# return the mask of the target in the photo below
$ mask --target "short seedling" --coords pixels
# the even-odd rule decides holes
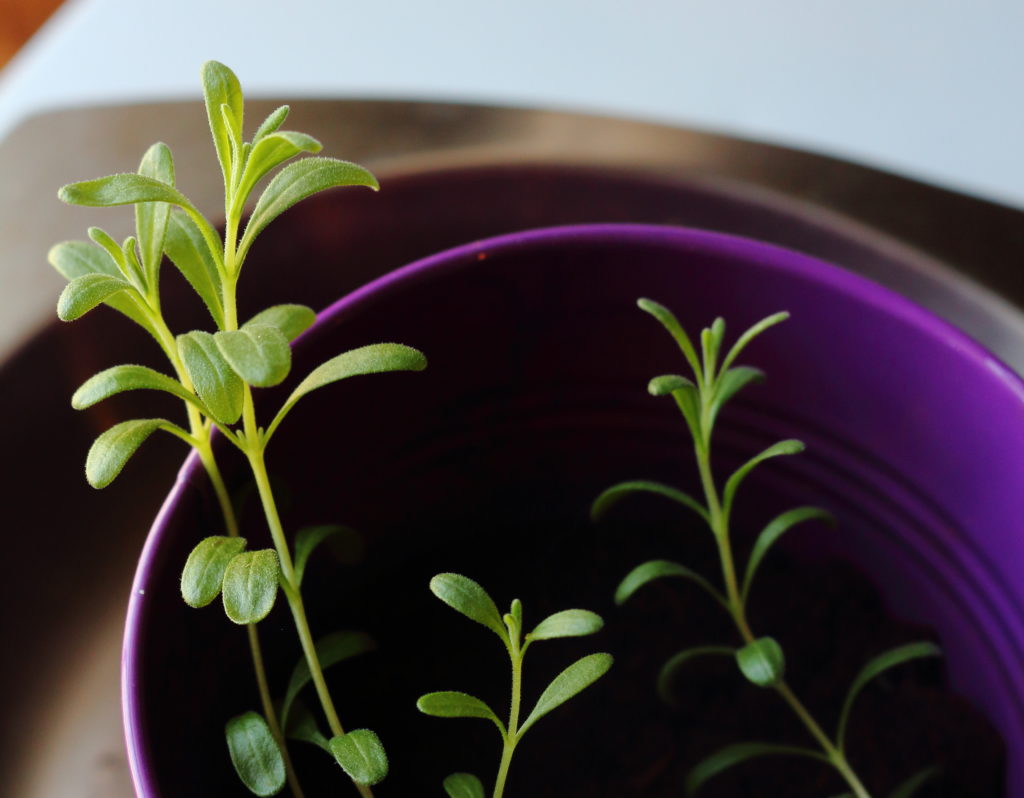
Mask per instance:
[[[931,642],[917,642],[897,647],[872,659],[859,673],[846,695],[834,737],[827,734],[786,682],[784,652],[775,638],[756,635],[748,622],[747,607],[755,573],[771,546],[793,526],[813,519],[830,520],[828,514],[814,507],[801,507],[782,513],[766,525],[753,544],[741,581],[738,577],[729,527],[738,489],[748,474],[761,463],[774,457],[796,454],[805,448],[799,440],[783,440],[758,454],[735,471],[720,490],[711,469],[711,435],[721,408],[740,390],[764,377],[759,370],[734,364],[746,346],[761,333],[789,317],[785,312],[769,316],[745,331],[721,360],[726,323],[720,318],[700,333],[700,356],[676,317],[666,308],[648,299],[639,299],[639,307],[656,318],[673,337],[692,371],[693,380],[675,374],[652,378],[648,391],[655,396],[672,396],[679,408],[691,434],[704,497],[703,502],[673,487],[649,481],[627,481],[605,490],[593,504],[592,515],[597,519],[622,498],[639,493],[653,493],[677,502],[697,514],[710,529],[718,550],[724,587],[716,587],[710,579],[677,562],[658,560],[643,563],[630,572],[618,586],[615,597],[620,605],[650,581],[671,576],[691,580],[705,590],[731,617],[740,638],[739,645],[708,645],[681,650],[666,662],[658,678],[659,691],[665,696],[682,667],[697,657],[721,656],[733,659],[743,675],[755,686],[774,690],[793,711],[814,740],[818,748],[760,742],[745,742],[725,747],[694,766],[685,785],[691,795],[716,774],[750,759],[771,755],[804,757],[829,763],[845,781],[851,797],[869,798],[870,794],[846,757],[846,725],[855,699],[867,682],[886,670],[916,658],[939,656],[939,649]],[[891,793],[891,798],[907,798],[935,771],[930,768],[911,777]]]
[[[436,575],[431,581],[430,589],[441,600],[462,614],[493,631],[501,640],[510,656],[512,675],[510,710],[506,723],[484,702],[466,693],[450,691],[429,693],[418,700],[417,705],[422,712],[432,716],[488,719],[495,724],[502,738],[503,749],[492,798],[502,798],[514,750],[525,733],[541,718],[592,684],[610,669],[613,657],[606,653],[596,653],[584,657],[568,667],[548,685],[525,721],[520,722],[523,661],[528,648],[535,641],[590,635],[600,630],[604,624],[600,616],[587,610],[569,609],[551,615],[524,636],[522,603],[517,599],[512,601],[510,611],[502,616],[493,600],[477,582],[460,575],[448,573]],[[484,798],[484,786],[474,774],[452,773],[442,783],[450,798]]]
[[[175,170],[170,148],[158,142],[147,151],[137,173],[119,174],[64,186],[58,196],[67,203],[88,206],[135,205],[136,235],[119,244],[99,227],[88,230],[91,241],[64,242],[53,247],[48,259],[69,282],[58,300],[58,315],[71,322],[103,303],[115,308],[150,333],[172,365],[173,377],[139,365],[117,365],[91,378],[74,393],[73,406],[83,409],[122,391],[145,389],[167,392],[186,403],[187,429],[161,417],[123,421],[98,436],[85,462],[87,479],[96,488],[109,486],[142,443],[158,429],[175,435],[197,451],[220,503],[227,534],[202,539],[188,558],[182,576],[182,596],[191,606],[207,606],[220,595],[228,618],[246,627],[263,713],[247,712],[226,723],[229,754],[243,783],[256,795],[276,795],[287,781],[295,797],[302,794],[284,742],[285,734],[319,744],[335,758],[365,797],[387,772],[387,760],[378,738],[367,729],[345,733],[324,679],[323,668],[372,647],[366,636],[352,632],[331,634],[314,643],[300,589],[306,562],[320,543],[340,530],[332,526],[300,530],[291,548],[278,513],[265,462],[265,452],[278,427],[302,397],[331,383],[361,374],[422,370],[427,362],[420,352],[399,344],[370,345],[338,355],[314,369],[298,384],[266,427],[258,424],[252,389],[282,384],[291,370],[290,343],[315,321],[314,311],[301,305],[277,304],[240,323],[236,290],[245,260],[258,235],[281,213],[314,193],[341,186],[378,187],[374,175],[356,164],[323,157],[292,158],[318,153],[322,146],[309,135],[281,129],[289,111],[285,105],[271,113],[248,142],[243,139],[243,97],[237,77],[223,64],[209,62],[201,69],[206,110],[225,189],[223,237],[175,185]],[[274,547],[247,551],[211,442],[214,427],[245,456],[251,468]],[[278,714],[267,681],[256,626],[273,608],[280,587],[287,600],[303,652]],[[181,272],[205,304],[215,325],[213,332],[197,330],[174,336],[161,310],[160,269],[164,253]],[[312,680],[332,736],[322,736],[312,715],[295,701],[298,692]],[[240,236],[243,212],[255,187],[281,166],[262,191]]]

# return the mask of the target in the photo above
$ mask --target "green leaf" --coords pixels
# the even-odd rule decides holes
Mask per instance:
[[[752,383],[763,381],[765,377],[764,373],[758,369],[742,366],[730,369],[722,374],[717,384],[712,404],[715,412],[741,390]]]
[[[131,289],[130,284],[121,278],[94,273],[84,275],[75,279],[66,286],[60,295],[57,306],[57,314],[62,321],[71,321],[75,320],[120,292]]]
[[[66,241],[55,245],[48,253],[48,262],[69,282],[88,274],[100,274],[120,278],[121,274],[116,266],[105,253],[90,242],[82,241]],[[104,303],[126,316],[155,336],[155,334],[149,321],[128,294],[116,293],[105,299]]]
[[[779,456],[796,454],[804,451],[805,447],[803,443],[797,440],[790,439],[778,442],[749,460],[732,474],[728,479],[723,494],[723,511],[727,519],[730,515],[735,495],[744,478],[759,464],[765,460]]]
[[[443,786],[449,798],[485,798],[484,786],[475,775],[467,773],[453,773],[444,779]]]
[[[94,207],[107,207],[146,202],[165,202],[195,211],[194,206],[186,197],[174,188],[157,179],[134,173],[120,173],[86,181],[65,185],[58,192],[59,198],[67,204]]]
[[[634,480],[620,483],[605,490],[594,502],[591,508],[591,518],[598,521],[608,510],[624,497],[642,492],[653,493],[674,501],[694,511],[706,522],[710,524],[709,516],[705,508],[697,501],[687,494],[675,488],[657,482],[642,480]]]
[[[692,381],[679,375],[669,374],[652,378],[649,382],[648,387],[649,394],[653,396],[671,395],[674,391],[682,389],[688,386],[695,386]]]
[[[151,289],[156,287],[171,206],[164,203],[138,203],[135,208],[135,219],[143,269],[146,276],[146,285]],[[156,143],[151,146],[144,155],[138,170],[138,174],[156,179],[170,186],[175,186],[175,173],[173,159],[170,149],[164,143]]]
[[[126,259],[125,248],[120,245],[103,229],[92,225],[87,231],[89,238],[106,252],[110,261],[115,267],[115,275],[130,281],[134,278],[141,278],[141,274],[136,270],[130,268]]]
[[[646,298],[640,298],[637,302],[638,307],[656,318],[672,336],[683,353],[695,375],[701,378],[702,368],[692,343],[673,313],[661,304]]]
[[[703,760],[689,772],[686,782],[686,791],[688,796],[693,796],[708,780],[735,765],[743,763],[755,758],[766,756],[799,756],[824,761],[828,761],[824,756],[815,751],[798,747],[757,742],[745,742],[727,746]]]
[[[723,655],[732,656],[736,653],[734,647],[724,646],[700,646],[683,650],[678,652],[666,661],[660,670],[657,681],[657,690],[662,700],[669,704],[674,704],[672,687],[678,676],[680,670],[693,659],[710,655]]]
[[[672,395],[685,420],[695,442],[699,442],[703,446],[710,432],[710,426],[705,434],[701,418],[701,400],[700,393],[697,387],[692,385],[683,385],[674,391]]]
[[[322,148],[321,143],[311,136],[293,131],[277,131],[266,135],[254,143],[247,162],[243,176],[238,189],[237,200],[240,204],[249,194],[257,182],[274,168],[301,153],[317,154]]]
[[[230,757],[238,775],[247,788],[257,796],[271,796],[276,794],[284,787],[286,776],[285,765],[281,750],[271,733],[268,725],[262,716],[254,712],[248,712],[230,719],[226,724],[225,731]]]
[[[352,780],[359,784],[372,786],[382,781],[388,774],[388,760],[382,744],[375,733],[367,729],[358,729],[347,734],[333,737],[329,742],[330,749],[339,765],[343,768]]]
[[[90,378],[77,389],[71,399],[72,407],[79,410],[87,408],[118,393],[133,390],[159,390],[173,395],[198,407],[204,409],[193,394],[185,389],[174,379],[147,367],[139,365],[121,365],[106,369]]]
[[[246,539],[240,537],[212,536],[204,539],[194,548],[187,559],[181,578],[181,591],[184,601],[192,607],[204,607],[214,601],[220,593],[225,572],[229,562],[244,550],[247,544]]]
[[[329,754],[331,753],[328,739],[320,732],[316,719],[311,711],[300,701],[295,701],[291,707],[290,712],[286,719],[282,715],[282,722],[286,738],[309,743],[319,747]]]
[[[936,766],[931,766],[916,773],[904,781],[894,790],[890,794],[889,798],[910,798],[922,786],[928,781],[938,775],[942,770]]]
[[[214,333],[214,340],[223,357],[231,367],[245,382],[257,387],[268,387],[279,384],[286,378],[291,366],[291,352],[288,340],[278,328],[270,324],[248,324],[243,329]]]
[[[158,429],[163,429],[189,442],[190,438],[185,431],[165,419],[137,419],[122,422],[112,427],[96,438],[88,453],[86,463],[86,477],[91,486],[98,489],[108,486],[118,475],[128,460],[148,437]]]
[[[603,619],[597,614],[587,610],[577,609],[569,609],[552,614],[545,619],[531,632],[527,636],[527,640],[541,640],[557,638],[585,636],[598,632],[604,625]]]
[[[775,639],[768,637],[762,637],[747,644],[735,652],[736,661],[743,675],[752,683],[760,687],[769,687],[777,685],[784,678],[785,666],[785,657],[782,649]]]
[[[827,523],[834,523],[834,517],[824,510],[814,507],[807,506],[793,509],[782,513],[766,525],[757,538],[751,551],[747,564],[741,591],[742,602],[745,604],[759,565],[772,545],[784,534],[796,525],[809,520],[820,520]]]
[[[343,537],[358,538],[358,533],[348,527],[337,525],[322,525],[302,528],[297,532],[295,543],[294,570],[296,588],[301,586],[306,566],[311,554],[322,542],[332,537]]]
[[[267,324],[279,329],[290,343],[314,324],[317,314],[309,307],[297,304],[281,304],[266,309],[247,321],[241,328],[245,329],[251,325]]]
[[[529,716],[517,733],[517,739],[521,738],[529,728],[541,718],[582,691],[595,682],[609,670],[613,663],[613,657],[606,653],[595,653],[582,658],[568,667],[557,676],[543,692]]]
[[[224,327],[224,314],[219,285],[220,281],[216,262],[203,235],[192,219],[182,211],[175,210],[170,213],[164,245],[168,257],[203,301],[219,329]]]
[[[440,691],[423,695],[417,701],[417,708],[425,714],[436,717],[451,718],[475,718],[491,720],[497,725],[503,736],[506,732],[503,724],[486,703],[475,697],[462,692],[454,691]]]
[[[285,166],[271,181],[261,195],[247,225],[239,246],[239,260],[243,259],[256,236],[281,213],[307,197],[329,188],[347,186],[365,186],[375,190],[379,188],[376,178],[364,168],[352,163],[329,158],[311,157]]]
[[[270,113],[267,117],[261,124],[254,135],[252,142],[255,145],[265,136],[278,130],[287,118],[290,108],[286,105],[282,105]]]
[[[283,419],[299,400],[309,393],[339,380],[361,375],[399,371],[422,371],[426,366],[426,358],[418,350],[399,344],[386,343],[366,346],[346,352],[327,361],[316,368],[299,384],[281,408],[268,429],[265,438],[269,439]]]
[[[230,183],[232,168],[232,155],[234,146],[240,146],[244,109],[243,96],[240,84],[234,73],[225,65],[216,61],[207,61],[200,69],[207,115],[218,158],[226,184]],[[221,109],[225,104],[230,111],[235,128],[228,128]]]
[[[440,600],[460,613],[492,630],[508,645],[509,641],[507,630],[495,603],[482,586],[467,577],[452,573],[443,573],[434,576],[430,582],[430,589]]]
[[[935,644],[926,640],[903,645],[886,651],[870,660],[856,676],[847,694],[841,713],[836,735],[837,747],[842,751],[845,746],[845,739],[850,713],[855,700],[866,684],[886,670],[916,659],[942,656],[942,650]]]
[[[664,560],[652,560],[644,563],[634,568],[622,581],[617,588],[615,594],[615,602],[620,605],[630,598],[637,590],[652,581],[668,577],[679,577],[691,580],[708,592],[722,605],[726,607],[726,601],[719,591],[705,578],[693,570],[675,562]]]
[[[322,669],[326,669],[338,663],[356,656],[376,649],[376,642],[364,632],[343,630],[326,635],[316,642],[315,649]],[[305,656],[296,665],[291,675],[280,713],[281,722],[285,723],[295,699],[304,686],[310,682],[312,677]]]
[[[234,424],[241,416],[243,403],[243,382],[221,354],[213,335],[202,331],[195,331],[177,336],[178,348],[186,371],[200,399],[207,407],[215,420],[226,425]]]
[[[238,553],[227,565],[222,583],[223,601],[225,612],[230,620],[240,625],[257,623],[268,615],[274,605],[279,584],[279,564],[276,552],[270,549]]]
[[[701,332],[701,350],[704,367],[706,384],[710,385],[714,380],[719,352],[724,334],[724,320],[719,317],[714,320],[712,327],[704,328]]]
[[[789,318],[789,313],[783,311],[769,316],[756,323],[742,334],[724,359],[722,365],[722,372],[727,371],[738,356],[753,339],[769,328],[782,322]]]

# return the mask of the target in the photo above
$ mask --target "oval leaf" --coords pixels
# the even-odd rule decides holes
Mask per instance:
[[[211,334],[199,330],[177,336],[178,347],[185,368],[201,401],[206,405],[215,420],[226,425],[234,424],[241,416],[243,403],[243,382],[225,359]]]
[[[599,631],[604,625],[603,619],[597,614],[587,610],[577,609],[569,609],[554,614],[543,620],[532,632],[527,635],[527,640],[539,640],[590,635]]]
[[[443,786],[449,798],[486,798],[483,786],[479,779],[475,775],[467,773],[453,773],[444,779]]]
[[[355,656],[376,649],[376,642],[364,632],[343,630],[326,635],[316,642],[315,648],[320,666],[324,669]],[[312,680],[307,660],[303,657],[296,665],[291,675],[280,713],[282,724],[286,722],[294,700],[303,687]]]
[[[617,588],[615,594],[615,602],[620,605],[630,598],[634,593],[649,582],[666,577],[679,577],[691,580],[704,589],[720,603],[726,606],[726,601],[719,591],[715,588],[703,577],[691,569],[677,563],[665,560],[654,560],[642,564],[633,569],[622,581]]]
[[[287,338],[278,328],[267,324],[252,324],[238,330],[215,332],[214,340],[220,352],[231,367],[245,382],[257,387],[268,387],[279,384],[286,378],[291,366],[291,352]]]
[[[269,549],[244,552],[231,559],[226,568],[222,583],[223,605],[229,619],[240,625],[257,623],[268,615],[275,603],[279,582],[279,564],[276,552]]]
[[[143,271],[146,276],[146,284],[151,287],[156,287],[171,206],[165,203],[138,203],[135,208],[136,227]],[[173,159],[170,149],[164,143],[156,143],[151,146],[144,155],[138,170],[139,174],[153,178],[173,187],[175,180]]]
[[[205,239],[193,220],[182,211],[174,210],[169,217],[164,245],[168,258],[185,278],[205,304],[218,328],[224,327],[224,314],[219,285],[220,279],[216,263]]]
[[[759,464],[764,461],[778,456],[793,455],[804,451],[805,447],[803,443],[797,440],[791,439],[778,442],[749,460],[732,474],[728,479],[723,494],[723,511],[728,518],[737,491],[744,478]]]
[[[785,657],[780,645],[772,637],[763,637],[747,644],[735,652],[736,661],[743,675],[751,682],[760,687],[770,687],[779,683],[783,679],[785,668]]]
[[[86,476],[90,485],[95,488],[103,488],[110,484],[119,474],[127,461],[150,435],[158,429],[163,429],[187,440],[188,435],[174,424],[163,419],[137,419],[119,423],[102,433],[93,443],[88,453],[86,461]]]
[[[465,693],[454,691],[441,691],[427,694],[420,697],[417,701],[417,708],[425,714],[436,717],[453,718],[472,718],[487,719],[493,721],[504,734],[504,726],[487,704],[481,700]]]
[[[259,313],[244,324],[243,330],[251,325],[268,324],[279,329],[289,342],[293,341],[306,330],[313,325],[316,319],[316,313],[307,306],[295,304],[281,304],[269,308]]]
[[[757,568],[769,549],[780,537],[794,526],[800,523],[811,520],[819,520],[829,523],[834,523],[834,517],[825,511],[814,507],[801,507],[784,512],[767,524],[759,535],[751,551],[746,568],[742,588],[742,602],[746,602]]]
[[[48,262],[69,282],[88,274],[103,274],[113,277],[121,277],[116,266],[104,252],[93,244],[86,241],[66,241],[58,244],[51,248],[48,254]],[[152,334],[152,328],[149,321],[128,296],[122,293],[115,293],[105,299],[104,303],[126,316]]]
[[[669,486],[657,482],[641,480],[634,480],[617,484],[605,490],[594,502],[591,509],[591,517],[595,520],[599,519],[613,506],[625,497],[644,492],[657,494],[676,502],[696,512],[704,520],[710,524],[708,513],[702,505],[686,493]]]
[[[244,109],[243,94],[237,77],[228,67],[218,61],[208,61],[201,66],[201,78],[208,121],[226,185],[230,180],[232,165],[233,142],[240,143]],[[225,121],[225,115],[222,111],[222,106],[227,106],[234,127],[229,127]]]
[[[245,549],[247,542],[242,537],[212,536],[204,539],[191,552],[184,567],[181,579],[181,591],[184,601],[191,606],[196,608],[209,605],[219,595],[227,566],[231,560]]]
[[[58,193],[59,198],[67,204],[95,207],[106,207],[145,202],[162,202],[193,210],[194,208],[187,198],[174,188],[154,178],[132,173],[121,173],[63,186]]]
[[[678,677],[680,670],[692,660],[700,657],[712,655],[723,655],[732,656],[736,653],[734,648],[727,646],[699,646],[680,651],[667,660],[660,670],[657,682],[657,690],[662,700],[669,704],[674,704],[673,686]]]
[[[692,381],[681,376],[672,374],[673,375],[662,375],[651,379],[648,385],[648,391],[651,396],[659,396],[670,395],[675,391],[689,387],[691,388],[695,387]]]
[[[382,781],[388,774],[388,759],[377,734],[367,729],[358,729],[347,734],[333,737],[329,742],[329,747],[336,760],[354,782],[364,785],[372,786]]]
[[[368,170],[355,164],[330,158],[310,157],[285,166],[271,181],[261,195],[243,234],[239,248],[239,259],[243,258],[257,235],[280,214],[302,200],[316,193],[330,188],[348,186],[365,186],[375,190],[380,187],[376,179]]]
[[[841,713],[836,737],[838,748],[843,751],[849,717],[854,701],[866,684],[886,670],[916,659],[942,656],[942,651],[936,644],[926,641],[920,641],[899,646],[876,656],[865,665],[854,680],[847,694]]]
[[[656,318],[672,336],[683,353],[695,375],[702,374],[701,366],[692,343],[673,313],[664,306],[652,300],[645,298],[639,298],[637,302],[638,307]]]
[[[694,795],[708,780],[733,766],[755,758],[766,756],[798,756],[828,761],[825,757],[815,751],[798,747],[756,742],[746,742],[727,746],[703,760],[690,771],[686,781],[686,791],[688,796]]]
[[[430,590],[442,601],[460,613],[494,631],[504,642],[508,645],[508,632],[495,603],[482,586],[467,577],[452,573],[443,573],[433,577],[430,582]]]
[[[123,279],[102,274],[93,273],[84,275],[75,279],[66,286],[60,295],[57,306],[57,314],[62,321],[73,321],[120,292],[131,288],[130,284]]]
[[[72,396],[71,404],[74,409],[85,409],[109,397],[125,391],[136,390],[160,390],[192,403],[198,404],[195,396],[186,390],[174,379],[147,367],[138,365],[122,365],[107,369],[93,376],[79,387]]]
[[[426,357],[417,350],[401,344],[385,343],[366,346],[339,355],[318,366],[299,384],[282,407],[267,430],[266,436],[268,440],[283,419],[300,398],[317,389],[346,378],[374,373],[401,371],[422,371],[426,366]]]
[[[258,181],[277,166],[302,153],[316,154],[322,149],[321,143],[311,136],[293,131],[280,131],[267,134],[255,143],[249,155],[243,176],[238,189],[237,201],[243,202]]]
[[[747,385],[764,380],[764,373],[760,370],[748,367],[741,366],[730,369],[719,378],[712,404],[713,411],[717,413],[718,409]]]
[[[254,145],[260,141],[265,136],[278,130],[284,122],[289,114],[290,108],[286,105],[282,105],[271,112],[258,128],[252,140]]]
[[[248,712],[228,720],[225,729],[227,743],[231,759],[237,773],[247,788],[257,796],[273,796],[284,787],[286,775],[283,755],[264,718],[255,712]]]
[[[613,663],[613,657],[606,653],[596,653],[584,657],[568,667],[553,680],[542,694],[530,715],[517,733],[517,739],[522,737],[528,729],[542,717],[570,699],[595,682],[609,670]]]

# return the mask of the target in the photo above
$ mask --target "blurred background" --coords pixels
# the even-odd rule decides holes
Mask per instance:
[[[19,454],[41,443],[26,421],[47,415],[52,391],[53,437],[66,432],[80,449],[57,452],[71,467],[21,463],[5,477],[5,501],[15,510],[7,536],[27,537],[18,508],[62,494],[62,506],[78,508],[75,543],[57,546],[43,573],[54,587],[27,603],[11,601],[33,587],[20,573],[5,582],[0,633],[21,646],[0,681],[8,718],[0,727],[0,790],[19,797],[122,798],[130,793],[120,735],[117,675],[123,608],[138,547],[182,453],[163,449],[149,461],[156,478],[127,502],[123,530],[98,529],[109,499],[90,503],[78,465],[90,430],[65,406],[74,376],[40,383],[30,362],[70,363],[70,335],[52,319],[61,280],[45,263],[47,247],[98,222],[123,237],[130,215],[62,207],[54,195],[61,183],[134,169],[147,143],[165,138],[180,157],[179,184],[215,216],[217,188],[200,100],[198,66],[213,57],[238,73],[248,98],[291,102],[296,126],[325,140],[325,152],[359,160],[398,178],[435,167],[532,162],[615,168],[620,177],[585,189],[615,192],[626,178],[672,178],[694,207],[695,190],[763,207],[771,222],[734,229],[819,254],[902,290],[972,333],[1019,370],[1024,366],[1024,155],[1024,102],[1024,4],[1016,0],[778,0],[518,0],[355,3],[348,0],[182,0],[164,4],[134,0],[2,0],[0,12],[0,389],[6,426],[0,447]],[[57,507],[33,534],[67,534],[68,512]],[[37,555],[14,544],[10,562]],[[640,221],[677,219],[664,208]],[[420,220],[445,230],[446,219]]]

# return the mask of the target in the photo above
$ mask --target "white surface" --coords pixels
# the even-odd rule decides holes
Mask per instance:
[[[1024,4],[1018,0],[766,0],[456,0],[406,1],[280,0],[72,0],[0,76],[0,135],[32,111],[74,105],[198,96],[197,73],[200,62],[214,57],[234,68],[250,96],[436,98],[624,114],[736,134],[837,155],[1024,207],[1024,108],[1020,86],[1024,68]]]

